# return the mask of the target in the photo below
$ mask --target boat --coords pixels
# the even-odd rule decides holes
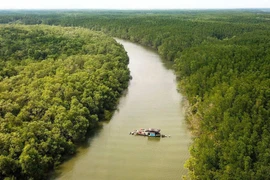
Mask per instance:
[[[155,128],[150,128],[146,129],[142,128],[141,129],[132,131],[131,133],[130,131],[130,135],[137,135],[141,136],[156,137],[169,137],[171,136],[164,135],[159,132],[162,130]]]

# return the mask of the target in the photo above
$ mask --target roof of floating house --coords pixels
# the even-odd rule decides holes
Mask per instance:
[[[150,128],[145,131],[150,132],[160,133],[160,129],[152,128]]]

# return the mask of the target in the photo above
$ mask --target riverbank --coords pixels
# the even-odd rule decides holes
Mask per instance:
[[[0,143],[0,179],[46,179],[49,171],[53,169],[63,161],[66,156],[75,154],[77,143],[85,140],[87,131],[94,129],[98,121],[102,120],[114,109],[123,91],[127,88],[129,80],[128,58],[124,49],[111,38],[100,32],[96,32],[81,28],[61,27],[42,25],[31,26],[27,25],[9,24],[0,26],[0,37],[1,41],[0,58]]]

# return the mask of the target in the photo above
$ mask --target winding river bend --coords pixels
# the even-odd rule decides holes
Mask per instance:
[[[61,165],[56,172],[56,179],[67,180],[84,180],[88,179],[99,180],[135,180],[139,179],[146,180],[178,180],[188,172],[183,166],[189,155],[188,148],[190,141],[190,137],[184,121],[184,113],[181,103],[182,96],[176,91],[176,78],[172,70],[168,69],[156,53],[139,45],[123,40],[115,39],[122,44],[128,53],[130,60],[129,67],[133,78],[131,81],[126,95],[121,98],[118,108],[110,122],[104,123],[103,128],[92,137],[88,141],[87,145],[79,148],[77,155]],[[162,134],[171,135],[171,138],[152,138],[128,135],[131,130],[148,127],[160,128]]]

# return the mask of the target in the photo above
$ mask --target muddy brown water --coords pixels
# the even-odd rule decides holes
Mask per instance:
[[[176,77],[168,64],[164,64],[157,53],[149,49],[125,40],[115,39],[123,45],[129,55],[130,61],[129,67],[131,71],[132,79],[126,93],[121,99],[117,110],[110,121],[103,124],[103,128],[94,135],[88,139],[86,145],[78,148],[78,153],[72,158],[61,165],[56,171],[53,179],[70,180],[138,180],[178,180],[188,172],[184,167],[185,162],[189,156],[188,149],[191,139],[184,120],[184,114],[181,102],[183,97],[177,91]],[[129,132],[141,128],[150,128],[148,127],[160,128],[162,134],[170,135],[170,138],[153,138],[129,135]]]

